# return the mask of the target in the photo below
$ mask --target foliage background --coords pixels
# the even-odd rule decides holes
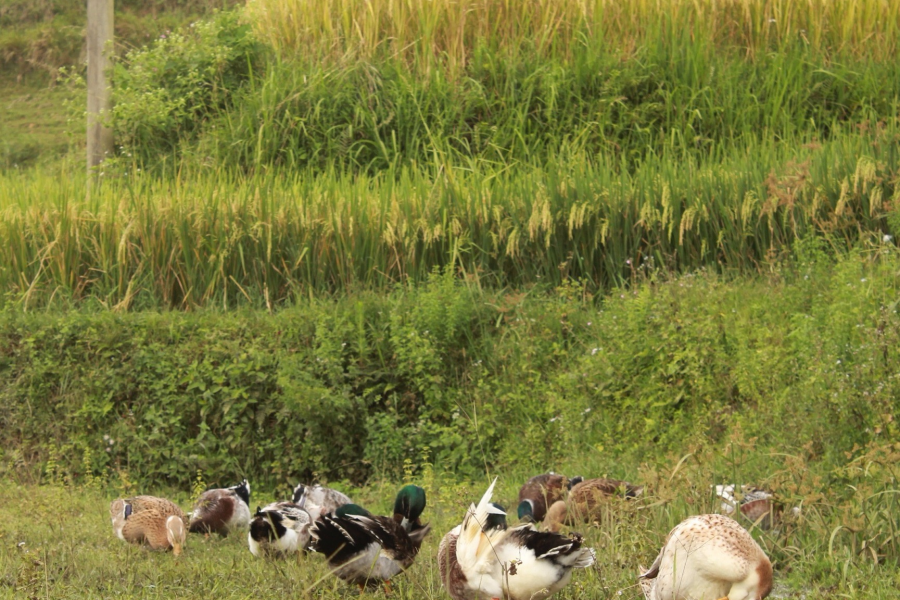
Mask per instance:
[[[898,389],[897,255],[891,245],[832,263],[818,244],[802,244],[798,270],[775,270],[765,281],[730,281],[702,272],[670,279],[651,271],[642,284],[594,303],[576,281],[559,287],[548,296],[539,291],[493,292],[465,286],[450,273],[436,274],[422,287],[402,287],[387,295],[364,293],[314,301],[272,314],[251,311],[182,313],[160,312],[3,313],[0,331],[0,398],[4,464],[30,472],[48,462],[71,479],[119,474],[144,486],[188,486],[197,471],[248,475],[265,485],[284,485],[298,478],[344,479],[359,484],[373,475],[398,476],[406,458],[426,452],[435,465],[469,479],[486,469],[537,468],[571,457],[600,455],[613,474],[623,476],[643,462],[698,444],[716,444],[737,431],[772,452],[801,452],[828,471],[878,439],[895,439]]]

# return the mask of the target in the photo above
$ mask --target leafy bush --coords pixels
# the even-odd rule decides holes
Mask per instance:
[[[0,315],[0,465],[24,473],[38,465],[75,480],[119,474],[142,485],[167,484],[187,488],[198,469],[215,478],[231,479],[240,472],[263,484],[283,486],[303,477],[361,482],[375,475],[398,476],[407,460],[427,454],[437,469],[472,478],[487,468],[537,470],[575,460],[580,472],[588,455],[595,470],[625,477],[625,471],[697,445],[717,449],[730,440],[754,440],[759,461],[772,453],[803,454],[825,479],[842,485],[847,461],[897,433],[893,417],[900,409],[900,318],[896,314],[900,257],[892,245],[873,253],[852,255],[809,279],[803,269],[777,271],[771,279],[728,282],[707,273],[697,273],[668,280],[653,272],[633,291],[621,290],[596,304],[576,281],[552,291],[479,292],[446,273],[435,273],[426,284],[379,295],[368,293],[308,303],[271,314],[260,312],[23,314],[9,310]]]
[[[202,127],[206,119],[230,104],[234,93],[252,74],[260,60],[261,48],[248,25],[242,22],[237,11],[221,11],[209,20],[200,20],[171,34],[164,34],[148,47],[129,52],[124,60],[116,65],[115,72],[113,120],[117,142],[144,160],[176,149],[182,140],[191,139]]]

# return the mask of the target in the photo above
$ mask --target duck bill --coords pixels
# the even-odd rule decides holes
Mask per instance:
[[[180,543],[175,543],[173,546],[173,555],[177,557],[181,555],[182,553],[182,544]]]

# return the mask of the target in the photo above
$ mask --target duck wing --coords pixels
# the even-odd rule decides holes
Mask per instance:
[[[529,525],[512,529],[497,550],[501,564],[508,565],[504,584],[510,598],[544,598],[558,591],[569,582],[573,569],[590,567],[595,561],[594,549],[583,546],[583,537],[579,534],[572,534],[568,537],[554,533],[535,530]]]
[[[339,516],[329,513],[316,520],[310,530],[313,541],[313,550],[326,556],[330,564],[341,565],[354,559],[358,555],[365,552],[370,545],[379,543],[377,537],[362,523],[348,516]]]
[[[321,515],[332,513],[342,506],[353,502],[348,496],[336,490],[319,485],[309,486],[302,484],[298,484],[294,490],[292,501],[309,512],[315,522]]]

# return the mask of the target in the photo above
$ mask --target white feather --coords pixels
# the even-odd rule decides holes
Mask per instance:
[[[479,592],[481,598],[502,598],[540,600],[551,595],[566,585],[571,578],[571,569],[590,566],[595,560],[594,551],[588,547],[567,555],[560,554],[571,546],[563,544],[557,551],[548,552],[546,556],[537,557],[532,549],[525,547],[514,533],[534,527],[528,525],[502,530],[496,528],[484,533],[483,528],[490,514],[505,514],[490,503],[496,478],[476,506],[471,506],[462,524],[458,527],[459,535],[457,542],[457,561],[467,580],[468,585]]]

